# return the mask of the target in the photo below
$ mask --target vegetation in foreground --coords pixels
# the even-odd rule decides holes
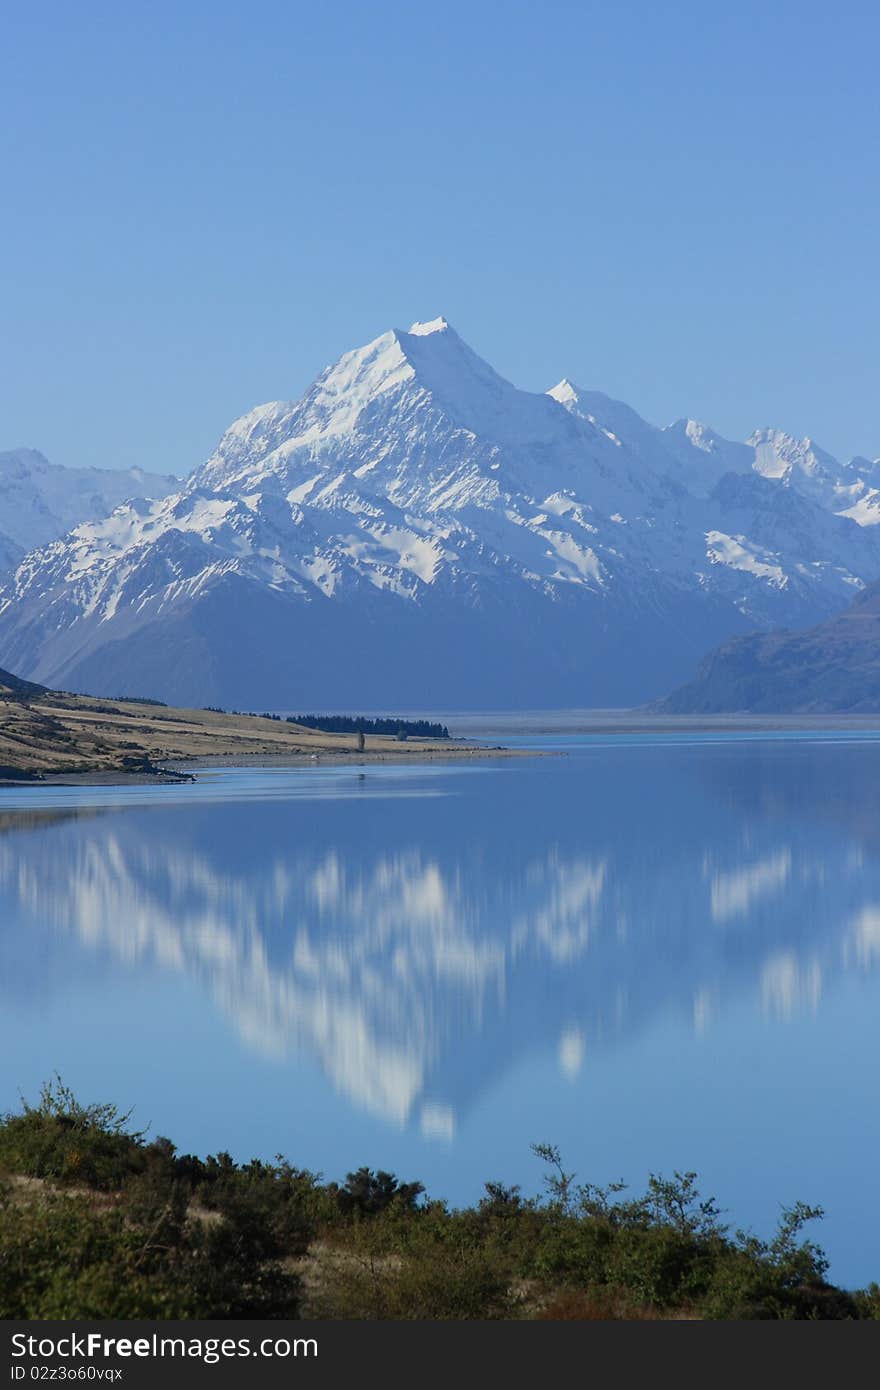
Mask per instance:
[[[339,1185],[280,1159],[236,1165],[226,1153],[204,1159],[178,1154],[168,1139],[147,1140],[113,1104],[82,1106],[59,1079],[44,1087],[38,1103],[0,1120],[0,1318],[268,1318],[543,1319],[764,1318],[875,1319],[880,1317],[880,1286],[850,1293],[827,1283],[825,1255],[802,1231],[822,1212],[799,1203],[785,1210],[771,1239],[728,1230],[714,1201],[701,1198],[693,1173],[651,1178],[642,1197],[626,1197],[620,1184],[605,1189],[575,1182],[552,1145],[534,1146],[546,1169],[544,1195],[527,1198],[516,1188],[492,1181],[478,1205],[458,1211],[426,1196],[421,1184],[360,1168]]]

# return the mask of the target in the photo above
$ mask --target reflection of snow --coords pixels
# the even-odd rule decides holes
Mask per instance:
[[[762,1005],[766,1011],[778,1014],[788,1020],[798,1008],[804,1005],[816,1009],[822,992],[822,969],[816,960],[800,963],[792,950],[774,955],[765,964],[761,972],[760,991]]]
[[[423,1135],[428,1138],[442,1139],[449,1141],[454,1137],[455,1129],[455,1118],[452,1109],[447,1105],[437,1103],[427,1102],[422,1106],[420,1122]]]
[[[711,887],[711,912],[714,922],[724,922],[734,916],[744,916],[757,901],[783,888],[787,882],[791,871],[791,853],[789,849],[784,849],[753,864],[726,873],[718,872],[713,875]]]
[[[852,923],[844,947],[844,956],[845,964],[851,951],[858,965],[864,969],[876,962],[880,962],[880,905],[870,905],[865,907]]]
[[[553,851],[547,858],[531,866],[526,880],[539,887],[544,903],[540,906],[529,903],[529,912],[518,919],[514,939],[525,941],[531,939],[540,944],[556,962],[577,958],[586,949],[595,920],[595,911],[601,899],[606,877],[606,863],[585,860],[561,861],[557,851]]]
[[[532,910],[506,935],[487,931],[481,904],[467,898],[459,878],[416,850],[388,854],[369,865],[349,864],[336,852],[279,863],[253,879],[223,872],[198,852],[163,846],[161,854],[142,842],[121,838],[105,825],[101,836],[67,842],[67,856],[51,855],[43,841],[31,841],[38,854],[29,858],[0,845],[0,882],[14,886],[19,903],[33,917],[73,932],[92,949],[106,948],[131,965],[143,960],[205,979],[247,1043],[276,1058],[302,1048],[316,1052],[333,1084],[365,1108],[401,1124],[411,1117],[447,1034],[459,1015],[479,1022],[491,1000],[503,1000],[507,971],[524,951],[535,950],[554,961],[567,961],[586,949],[592,925],[588,913],[600,898],[605,869],[576,861],[560,864],[556,853],[524,870],[528,889],[513,890],[512,901],[532,901]],[[419,1120],[425,1134],[449,1138],[454,1131],[454,1114],[446,1103],[424,1103]],[[269,957],[271,927],[289,943],[289,955],[279,962]]]
[[[678,1009],[702,1035],[731,989],[752,991],[763,1009],[788,1019],[803,1004],[814,1008],[832,971],[880,963],[880,905],[853,900],[844,916],[846,933],[834,935],[826,906],[815,909],[817,872],[856,891],[848,856],[797,856],[786,848],[743,866],[693,844],[683,861],[646,856],[635,866],[609,854],[566,852],[559,846],[495,864],[408,847],[378,853],[303,844],[236,870],[215,852],[161,835],[152,840],[122,818],[0,838],[0,882],[11,916],[72,933],[91,952],[106,952],[131,967],[149,963],[201,982],[249,1045],[277,1059],[303,1052],[316,1058],[332,1086],[363,1108],[397,1124],[416,1123],[427,1136],[449,1139],[455,1132],[457,1101],[520,1048],[554,1046],[561,1074],[573,1079],[601,1047],[642,1026],[660,1010]],[[771,894],[778,894],[780,912],[754,918],[749,912]]]
[[[706,1033],[711,1022],[713,1011],[712,995],[706,988],[700,988],[694,996],[693,1005],[693,1020],[694,1030],[697,1035],[702,1035]]]
[[[586,1042],[583,1034],[578,1028],[570,1028],[562,1035],[559,1045],[559,1064],[564,1075],[570,1079],[574,1079],[580,1072],[582,1068],[586,1050]]]

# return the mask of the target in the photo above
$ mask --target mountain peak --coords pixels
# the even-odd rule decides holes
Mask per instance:
[[[770,426],[764,426],[753,431],[746,442],[755,447],[766,443],[796,447],[805,441],[800,441],[793,435],[783,430]]]
[[[576,402],[580,394],[579,390],[567,377],[563,377],[558,383],[547,391],[546,394],[561,404],[565,404]]]
[[[809,436],[799,438],[778,429],[765,428],[754,431],[747,442],[756,450],[756,470],[768,476],[778,477],[795,469],[809,477],[825,477],[837,483],[842,470],[840,463]]]
[[[29,490],[0,473],[0,561],[10,572],[0,591],[0,665],[58,686],[156,691],[178,703],[248,706],[458,703],[505,705],[633,704],[680,680],[692,669],[694,654],[750,626],[775,628],[820,620],[880,574],[880,482],[826,466],[798,441],[789,447],[810,454],[787,471],[768,439],[756,468],[756,446],[730,443],[691,420],[661,431],[622,402],[563,378],[547,395],[519,389],[501,376],[441,318],[387,330],[322,370],[300,400],[258,406],[230,427],[213,457],[180,487],[170,480],[154,505],[127,501],[145,486],[125,475],[112,495],[97,488],[108,480],[90,471],[75,484],[52,471]],[[169,647],[198,653],[198,661],[168,664]],[[10,533],[7,517],[23,517],[28,535]]]
[[[450,330],[450,325],[445,317],[440,316],[430,321],[423,322],[417,321],[413,323],[409,330],[410,334],[416,336],[428,336],[436,333],[440,333]]]
[[[724,443],[712,428],[701,421],[691,417],[681,417],[663,428],[663,433],[673,437],[677,437],[698,449],[707,452],[714,452],[719,445]]]
[[[36,449],[26,446],[21,446],[10,450],[0,452],[0,472],[10,476],[17,474],[24,477],[36,471],[43,471],[56,467],[50,464],[46,456]]]

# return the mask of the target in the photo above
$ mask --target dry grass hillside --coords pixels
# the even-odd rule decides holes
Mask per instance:
[[[60,775],[156,773],[161,764],[188,760],[273,758],[284,759],[344,757],[370,760],[473,756],[486,750],[443,740],[410,739],[403,743],[390,736],[367,735],[363,750],[359,750],[357,734],[332,734],[265,717],[173,708],[146,702],[107,699],[49,691],[0,671],[0,776],[6,780]]]

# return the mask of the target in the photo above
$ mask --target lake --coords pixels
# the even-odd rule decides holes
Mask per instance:
[[[880,735],[866,731],[676,732],[502,735],[505,742],[541,747],[554,756],[461,764],[203,771],[194,786],[0,789],[0,1106],[13,1107],[57,1070],[83,1101],[112,1099],[186,1150],[272,1158],[276,1153],[335,1178],[363,1164],[390,1169],[457,1204],[476,1200],[486,1179],[540,1188],[533,1141],[555,1142],[581,1180],[643,1185],[649,1173],[693,1168],[735,1223],[769,1235],[782,1205],[798,1199],[826,1206],[827,1219],[812,1232],[832,1257],[831,1277],[852,1286],[880,1276],[875,1207],[880,1129]]]

